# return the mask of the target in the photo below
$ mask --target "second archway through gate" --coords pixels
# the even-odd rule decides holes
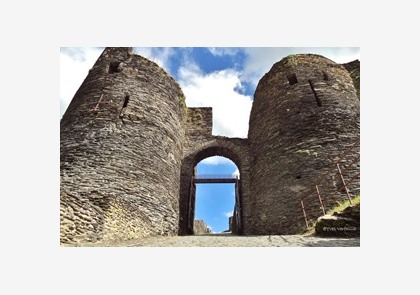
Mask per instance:
[[[195,203],[194,210],[194,225],[193,223],[194,234],[204,234],[208,233],[219,234],[229,233],[238,229],[233,218],[235,212],[236,204],[238,198],[240,177],[239,170],[235,163],[226,157],[217,156],[213,156],[200,161],[194,168]]]
[[[220,156],[228,159],[235,164],[228,171],[231,177],[228,182],[233,183],[236,189],[234,203],[232,223],[232,232],[236,234],[242,234],[246,224],[243,222],[242,214],[245,197],[248,193],[249,179],[249,165],[247,156],[243,146],[244,144],[242,139],[226,139],[222,138],[207,145],[194,147],[195,152],[191,151],[188,155],[183,158],[182,163],[180,179],[179,219],[179,235],[189,235],[194,234],[194,223],[196,195],[196,185],[201,181],[195,177],[195,168],[201,161],[214,156]],[[236,168],[240,173],[239,180],[232,176],[236,172]],[[233,210],[226,211],[226,214]],[[206,160],[210,162],[215,160]],[[228,229],[228,223],[225,228]]]

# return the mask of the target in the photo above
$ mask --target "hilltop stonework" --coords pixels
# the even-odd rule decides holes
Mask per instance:
[[[248,138],[231,138],[212,135],[212,108],[186,108],[185,97],[176,81],[155,63],[132,53],[131,48],[106,48],[93,67],[75,95],[60,123],[60,243],[66,245],[113,241],[118,242],[153,236],[194,234],[195,187],[192,183],[195,164],[208,157],[218,155],[231,159],[239,168],[241,177],[239,185],[240,197],[235,206],[232,228],[233,233],[248,235],[271,234],[289,234],[301,232],[305,227],[299,205],[300,193],[333,163],[334,159],[359,137],[359,100],[352,78],[344,67],[318,55],[295,55],[281,60],[259,81],[251,113]],[[358,192],[359,181],[354,181],[351,190]],[[308,212],[311,218],[316,218],[315,212]]]

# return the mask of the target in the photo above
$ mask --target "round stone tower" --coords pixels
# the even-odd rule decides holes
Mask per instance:
[[[176,234],[178,230],[179,208],[179,175],[184,134],[183,127],[185,108],[184,96],[178,84],[158,65],[140,56],[133,54],[130,48],[106,48],[93,67],[75,95],[60,123],[60,174],[61,178],[60,203],[60,240],[62,244],[70,244],[110,240],[117,241],[157,234],[162,235]]]
[[[252,234],[289,234],[298,233],[306,228],[300,201],[316,202],[316,195],[310,196],[311,200],[307,200],[304,193],[308,188],[315,187],[315,183],[319,176],[327,172],[342,153],[355,143],[358,151],[359,127],[359,100],[350,75],[343,66],[319,55],[304,54],[289,56],[274,64],[270,71],[260,80],[255,93],[249,127],[250,155],[252,155],[252,173],[253,219]],[[315,213],[308,212],[309,217],[318,217],[322,211]]]

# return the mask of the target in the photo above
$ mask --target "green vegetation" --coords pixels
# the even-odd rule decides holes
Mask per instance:
[[[295,56],[294,55],[290,55],[286,57],[285,57],[287,64],[288,65],[292,67],[293,68],[297,66],[297,61]]]
[[[352,205],[359,204],[360,202],[360,195],[351,199],[351,204],[349,200],[346,200],[342,202],[337,201],[338,204],[326,212],[326,215],[331,215],[335,212],[341,212],[345,209],[351,205]],[[315,233],[316,219],[309,224],[309,229],[304,232],[305,235],[311,235]]]
[[[193,120],[195,121],[199,121],[203,119],[203,117],[201,113],[199,112],[195,112],[193,115]]]
[[[180,103],[183,109],[185,115],[187,114],[187,110],[186,99],[184,95],[181,95],[179,98]]]
[[[353,83],[359,95],[360,89],[360,73],[359,69],[355,69],[350,72],[350,75],[353,81]]]
[[[349,200],[347,200],[343,201],[345,202],[339,202],[339,204],[338,204],[326,212],[327,215],[331,215],[335,212],[340,212],[342,211],[349,206],[352,205],[360,203],[360,195],[350,200],[352,201],[351,205]]]

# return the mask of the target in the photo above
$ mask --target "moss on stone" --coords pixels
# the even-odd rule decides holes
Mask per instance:
[[[179,101],[183,109],[185,115],[187,114],[187,110],[186,99],[184,95],[180,95],[182,96],[179,96]]]
[[[352,79],[355,87],[359,95],[360,91],[360,73],[359,69],[355,69],[350,72],[350,76]]]
[[[194,121],[198,121],[203,119],[203,117],[201,113],[194,113],[193,117]]]
[[[295,68],[297,65],[297,60],[295,56],[296,55],[290,55],[286,57],[285,58],[286,62],[290,67]]]

